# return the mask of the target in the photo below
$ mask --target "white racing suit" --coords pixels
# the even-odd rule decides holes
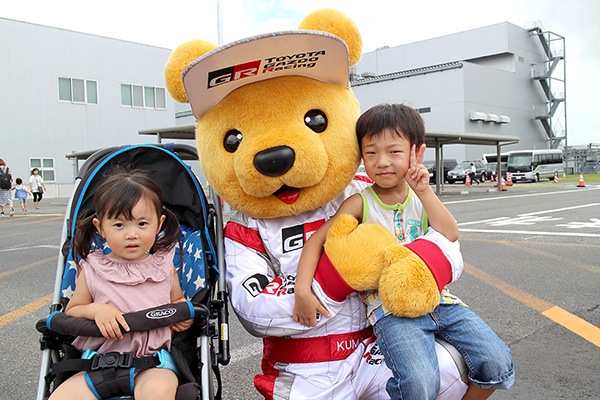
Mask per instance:
[[[255,387],[267,399],[390,399],[385,389],[386,383],[391,375],[376,344],[365,314],[365,305],[356,292],[343,299],[331,294],[326,282],[319,282],[318,277],[313,280],[313,291],[331,314],[330,318],[321,317],[316,327],[309,328],[293,321],[294,289],[297,266],[304,243],[314,231],[333,215],[343,200],[365,186],[365,182],[353,181],[343,193],[331,202],[318,208],[298,215],[269,219],[256,219],[237,213],[228,223],[225,230],[226,277],[233,309],[248,332],[263,339],[262,375],[257,375],[254,380]],[[444,399],[461,398],[464,388],[457,394],[448,389],[461,378],[454,361],[439,345],[438,354],[442,374],[441,393],[445,391]]]

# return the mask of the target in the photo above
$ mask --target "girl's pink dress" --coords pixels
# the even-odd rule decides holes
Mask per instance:
[[[115,307],[123,313],[137,311],[171,302],[170,295],[173,283],[174,273],[173,259],[175,248],[167,252],[159,252],[150,255],[144,260],[132,262],[116,260],[104,255],[99,251],[92,251],[85,260],[81,260],[79,265],[85,272],[86,279],[89,290],[94,302],[110,304]],[[170,350],[172,332],[170,326],[145,332],[136,332],[124,334],[123,339],[114,339],[79,337],[74,340],[73,345],[80,350],[90,349],[102,354],[110,352],[131,352],[135,357],[150,356],[162,349]]]

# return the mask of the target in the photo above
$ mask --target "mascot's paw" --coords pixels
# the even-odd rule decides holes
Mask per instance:
[[[365,223],[358,225],[358,221],[352,215],[340,215],[329,229],[324,247],[327,255],[344,281],[353,289],[359,291],[378,288],[381,272],[385,264],[385,249],[397,243],[394,237],[384,226],[375,224]]]
[[[386,250],[384,255],[386,266],[383,270],[379,282],[379,294],[385,307],[395,315],[402,317],[415,318],[430,312],[439,304],[440,296],[440,291],[432,273],[423,260],[407,247],[397,244]]]

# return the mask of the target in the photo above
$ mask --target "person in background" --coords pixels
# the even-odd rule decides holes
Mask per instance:
[[[470,170],[469,175],[471,183],[472,182],[476,182],[479,186],[480,182],[476,179],[476,168],[473,163],[470,163]]]
[[[43,195],[43,193],[46,189],[45,185],[42,178],[39,174],[39,168],[33,168],[29,180],[30,189],[33,196],[33,201],[36,209],[39,209],[39,202],[41,202]]]
[[[0,187],[0,216],[4,216],[4,207],[9,206],[10,208],[10,213],[11,218],[14,214],[13,203],[11,197],[12,181],[12,177],[8,177],[5,188]],[[0,173],[5,174],[11,175],[10,168],[6,164],[3,159],[0,159]]]
[[[29,194],[31,196],[31,192],[23,185],[23,182],[21,178],[16,178],[16,184],[13,189],[15,190],[15,199],[18,199],[20,203],[23,214],[27,214],[27,205],[26,200]]]

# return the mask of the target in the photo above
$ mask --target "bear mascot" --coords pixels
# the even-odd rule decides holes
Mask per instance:
[[[330,313],[330,318],[321,317],[315,327],[306,327],[293,321],[294,285],[298,260],[305,242],[315,230],[334,214],[343,200],[369,184],[354,177],[361,159],[354,126],[360,114],[359,105],[349,86],[349,70],[361,57],[362,44],[358,28],[347,16],[334,9],[322,9],[309,14],[296,30],[263,34],[218,47],[204,40],[194,40],[182,44],[173,52],[165,68],[167,87],[174,100],[189,103],[197,121],[196,138],[201,168],[213,189],[237,211],[225,227],[226,276],[233,309],[248,332],[263,339],[262,373],[254,378],[255,387],[267,399],[387,399],[386,383],[391,375],[375,342],[365,311],[365,305],[355,290],[377,287],[387,242],[379,239],[377,225],[361,224],[359,229],[351,223],[335,227],[336,237],[326,239],[327,265],[317,270],[313,284],[315,294]],[[406,264],[405,273],[392,277],[403,312],[423,314],[433,307],[417,295],[424,291],[433,292],[434,304],[439,300],[438,277],[430,272],[424,279],[418,269],[429,267],[417,257],[416,263],[403,255],[395,263]],[[442,379],[439,399],[460,399],[466,388],[460,361],[439,343],[437,349]]]

